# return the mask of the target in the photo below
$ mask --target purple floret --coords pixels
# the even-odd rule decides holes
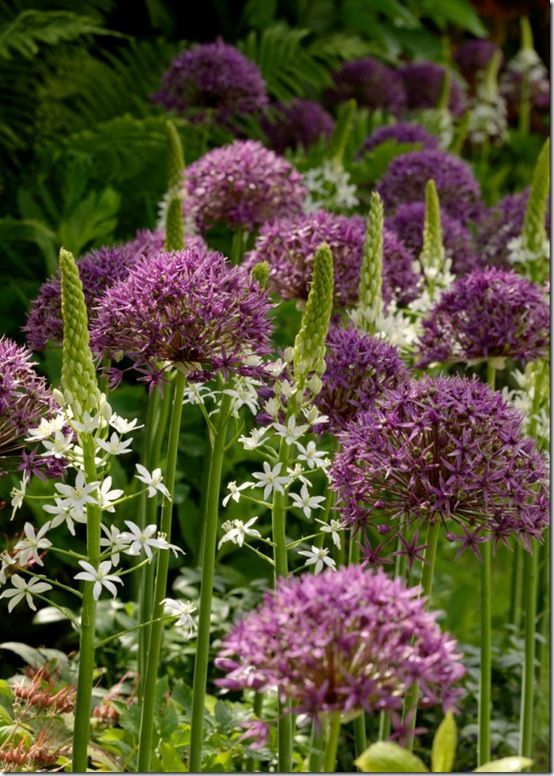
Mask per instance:
[[[318,247],[323,242],[328,242],[333,255],[334,269],[334,298],[336,308],[351,306],[357,303],[366,227],[365,220],[359,216],[345,216],[323,211],[308,214],[289,219],[281,219],[265,225],[258,236],[254,249],[246,258],[246,267],[252,267],[256,262],[267,261],[270,267],[269,287],[284,299],[307,299],[311,278],[313,258]],[[409,301],[417,295],[418,277],[412,269],[413,258],[392,233],[384,231],[383,298],[388,302],[394,297],[400,302]]]
[[[269,318],[270,303],[266,293],[244,268],[230,266],[222,254],[205,248],[191,248],[183,251],[163,252],[139,262],[126,277],[109,288],[98,304],[91,332],[91,343],[96,352],[116,359],[123,354],[130,358],[138,371],[146,372],[146,380],[158,380],[164,364],[176,366],[186,372],[190,380],[207,380],[218,370],[232,370],[245,374],[251,373],[252,356],[260,357],[268,352],[271,329]]]
[[[478,76],[484,72],[495,53],[499,50],[496,44],[489,40],[483,39],[473,39],[462,42],[455,54],[454,59],[462,74],[470,83],[474,83]]]
[[[425,707],[441,705],[444,711],[455,707],[463,691],[456,685],[464,672],[457,644],[448,634],[442,633],[436,622],[437,614],[425,611],[426,601],[419,596],[419,588],[407,588],[401,579],[390,580],[381,570],[374,573],[355,564],[335,571],[330,570],[316,576],[305,572],[299,577],[281,578],[275,591],[267,592],[261,605],[236,624],[224,640],[215,665],[227,674],[216,684],[234,690],[253,688],[263,691],[277,687],[281,700],[292,702],[292,713],[306,713],[314,719],[327,712],[353,712],[363,710],[375,716],[383,709],[397,711],[401,709],[406,691],[416,682],[420,689],[420,704]],[[393,714],[394,725],[399,715]]]
[[[450,215],[464,225],[471,221],[477,221],[482,211],[479,185],[468,164],[452,154],[441,151],[414,151],[398,157],[392,161],[377,187],[387,211],[391,214],[401,203],[412,202],[423,202],[425,198],[425,187],[428,180],[433,179],[436,185],[442,210]]]
[[[441,217],[443,240],[446,256],[452,261],[452,269],[456,275],[463,275],[483,265],[484,261],[477,253],[473,236],[459,221],[444,212]],[[418,258],[421,252],[423,243],[423,232],[425,220],[425,204],[421,202],[413,202],[399,205],[394,214],[386,220],[387,227],[391,229],[411,252],[414,258]]]
[[[372,57],[367,57],[345,63],[338,71],[333,74],[334,88],[326,90],[325,97],[329,105],[336,105],[354,98],[359,107],[367,108],[371,110],[382,109],[397,116],[406,106],[406,97],[402,81],[397,72]]]
[[[409,63],[401,67],[398,71],[399,76],[404,86],[406,97],[406,108],[411,109],[426,109],[435,108],[438,103],[445,73],[445,69],[436,63],[428,61]],[[459,83],[453,75],[451,79],[449,102],[448,106],[453,116],[459,116],[463,114],[466,108],[466,98]]]
[[[287,148],[295,149],[300,146],[307,150],[322,137],[328,137],[332,134],[335,124],[334,120],[331,116],[319,103],[309,100],[295,99],[287,103],[274,105],[274,116],[263,118],[262,127],[268,138],[270,147],[277,153],[282,154]]]
[[[407,122],[399,122],[395,124],[378,127],[366,140],[363,145],[363,150],[369,151],[375,148],[384,142],[393,140],[400,144],[413,143],[417,143],[421,145],[421,150],[434,150],[439,148],[438,138],[430,133],[421,125]]]
[[[529,548],[531,538],[540,538],[549,520],[546,459],[537,449],[533,440],[523,436],[521,413],[505,403],[502,395],[477,379],[427,376],[386,392],[373,408],[361,415],[339,436],[344,448],[335,458],[331,471],[332,486],[337,493],[340,514],[347,524],[355,527],[372,526],[385,538],[390,552],[402,536],[407,553],[414,528],[416,536],[438,520],[446,526],[449,539],[478,552],[479,544],[487,540],[508,542],[513,535]]]
[[[169,110],[185,115],[197,112],[201,117],[213,112],[217,119],[225,121],[232,115],[253,114],[267,105],[267,97],[265,84],[257,65],[246,57],[236,48],[219,40],[212,43],[195,45],[179,54],[173,61],[162,79],[162,88],[153,96],[153,100]]]
[[[233,229],[244,229],[252,231],[267,221],[300,213],[307,194],[301,174],[286,160],[256,141],[249,140],[236,142],[212,150],[188,167],[185,174],[185,185],[186,191],[184,204],[186,215],[193,218],[199,231],[203,232],[217,223],[222,223]]]
[[[526,279],[514,271],[495,268],[489,268],[475,271],[455,281],[453,285],[444,292],[423,323],[424,330],[420,342],[420,368],[434,362],[463,362],[491,358],[508,358],[523,364],[545,356],[548,350],[550,317],[547,296],[543,287]]]
[[[329,423],[324,427],[334,434],[343,431],[348,422],[361,412],[366,411],[385,390],[391,388],[408,379],[408,371],[395,348],[382,340],[359,331],[351,325],[348,329],[332,325],[327,338],[325,360],[326,368],[322,378],[322,389],[315,401],[321,413],[329,417]]]

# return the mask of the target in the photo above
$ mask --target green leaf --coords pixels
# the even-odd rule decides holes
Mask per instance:
[[[438,728],[434,737],[431,756],[432,772],[451,772],[455,757],[457,740],[457,732],[456,723],[452,712],[448,712]]]
[[[488,762],[473,771],[476,772],[490,772],[507,773],[520,772],[524,769],[530,767],[534,762],[530,759],[516,756],[512,756]]]
[[[383,773],[406,772],[418,773],[423,772],[429,772],[424,763],[416,756],[407,750],[392,742],[380,741],[372,745],[355,760],[356,766],[363,772]]]
[[[57,650],[44,648],[36,649],[26,644],[18,642],[4,642],[0,644],[0,649],[8,650],[16,654],[25,662],[29,665],[35,668],[39,668],[46,664],[50,660],[57,660],[60,666],[67,662],[67,656],[63,653]]]
[[[164,772],[172,773],[177,772],[186,772],[187,770],[183,761],[174,747],[170,744],[166,742],[161,742],[159,749]]]

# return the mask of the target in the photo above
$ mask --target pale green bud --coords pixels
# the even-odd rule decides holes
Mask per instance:
[[[269,265],[267,261],[263,261],[255,264],[252,269],[251,274],[252,279],[258,283],[262,289],[265,289],[267,286],[269,275]]]
[[[168,148],[167,168],[168,184],[168,191],[175,191],[181,188],[183,181],[183,174],[185,166],[183,150],[179,134],[175,126],[171,121],[166,121],[166,132]]]
[[[547,138],[540,153],[535,167],[522,230],[522,240],[524,248],[532,254],[541,254],[541,249],[547,239],[545,223],[550,186],[550,140]],[[534,280],[545,281],[548,275],[548,257],[545,256],[543,261],[536,262],[542,266],[534,267],[531,273]]]
[[[370,202],[360,279],[359,292],[359,300],[356,309],[351,312],[350,316],[357,327],[369,333],[375,333],[377,329],[377,322],[381,319],[383,310],[382,289],[383,241],[384,214],[383,205],[380,195],[376,192],[372,192]]]
[[[173,196],[169,203],[166,216],[166,228],[165,249],[168,251],[174,251],[181,250],[185,248],[182,202],[180,196]]]

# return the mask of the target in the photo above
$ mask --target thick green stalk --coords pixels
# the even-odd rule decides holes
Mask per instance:
[[[434,522],[428,524],[425,543],[426,547],[423,558],[421,582],[421,594],[429,601],[431,593],[438,541],[441,523],[439,519]],[[409,719],[409,735],[405,747],[411,751],[413,750],[414,732],[416,724],[417,710],[419,691],[417,684],[413,684],[409,689],[405,697],[403,713],[403,720]]]
[[[519,109],[519,131],[523,134],[527,135],[530,129],[531,101],[530,87],[528,75],[524,74],[522,79]],[[523,16],[520,20],[521,36],[521,50],[530,50],[534,49],[532,30],[528,17]]]
[[[323,762],[323,772],[335,773],[339,736],[340,738],[341,721],[340,712],[333,712],[330,716],[327,734],[327,739]]]
[[[535,641],[537,598],[537,546],[535,540],[531,540],[531,552],[524,555],[524,575],[525,649],[520,719],[520,736],[519,755],[523,757],[531,757],[533,752],[534,705],[535,701]]]
[[[512,560],[512,571],[511,582],[510,599],[509,622],[514,626],[516,634],[520,630],[521,624],[521,608],[523,580],[523,549],[518,543],[514,548]]]
[[[481,643],[480,676],[478,706],[478,765],[481,766],[490,760],[491,752],[490,728],[491,706],[491,663],[492,635],[491,631],[492,589],[491,571],[492,565],[492,550],[490,540],[481,545]]]
[[[81,614],[78,681],[73,736],[72,767],[73,772],[86,772],[88,763],[88,744],[90,736],[90,726],[95,647],[95,628],[97,603],[93,596],[93,582],[85,582]],[[97,505],[87,505],[87,557],[92,566],[98,568],[100,555],[101,511]],[[83,453],[86,482],[94,482],[97,478],[94,444],[89,434],[80,438]]]
[[[353,723],[355,739],[355,746],[356,756],[359,757],[367,748],[367,741],[365,711],[354,719]],[[352,532],[350,537],[350,541],[348,557],[349,564],[355,564],[360,562],[360,542],[361,534],[356,534]]]
[[[230,255],[230,264],[237,265],[241,264],[245,246],[246,236],[242,229],[238,229],[233,234]]]
[[[226,435],[232,399],[229,395],[223,393],[214,431],[207,489],[206,508],[204,518],[204,541],[201,567],[202,571],[196,656],[194,669],[191,723],[191,739],[189,765],[189,772],[199,772],[201,767],[206,687],[209,658],[211,616],[214,578],[222,467],[225,450]]]
[[[157,570],[151,620],[156,620],[151,626],[145,675],[143,684],[144,690],[142,705],[139,739],[138,765],[137,770],[141,772],[149,772],[153,745],[154,710],[156,687],[163,630],[163,602],[166,592],[169,562],[169,550],[158,553]],[[185,375],[180,371],[176,375],[173,397],[165,475],[165,484],[172,499],[164,499],[161,515],[160,531],[170,540],[174,490],[184,392],[186,381]]]
[[[312,724],[312,729],[310,741],[310,749],[308,769],[310,773],[321,773],[321,763],[324,751],[325,737],[325,728],[321,720],[316,728],[315,720]]]

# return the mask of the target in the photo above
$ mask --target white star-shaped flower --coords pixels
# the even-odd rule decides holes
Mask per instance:
[[[135,475],[139,481],[143,482],[148,488],[148,497],[151,498],[158,492],[165,496],[167,499],[171,499],[168,489],[163,483],[163,476],[160,468],[156,468],[150,473],[142,464],[136,464],[136,468],[139,473]]]
[[[116,430],[119,434],[126,434],[131,432],[139,428],[143,427],[136,424],[139,424],[137,419],[128,420],[120,416],[115,413],[113,413],[110,418],[109,421],[110,426]]]
[[[132,522],[126,520],[125,523],[130,530],[122,533],[122,538],[126,540],[129,545],[125,552],[130,555],[139,555],[143,550],[150,561],[153,557],[152,548],[157,549],[168,549],[167,541],[156,536],[158,531],[156,523],[148,525],[143,528]]]
[[[314,573],[317,575],[323,570],[324,566],[334,569],[336,568],[335,562],[332,558],[328,557],[329,551],[328,549],[312,546],[311,550],[299,551],[298,554],[304,556],[308,559],[305,565],[307,566],[314,565]]]
[[[113,566],[119,565],[120,556],[120,552],[125,551],[129,545],[127,540],[123,534],[115,525],[107,526],[104,524],[100,525],[105,536],[100,539],[100,546],[110,551],[110,559]]]
[[[102,510],[113,513],[115,509],[113,502],[115,502],[123,495],[124,491],[120,489],[115,489],[111,490],[112,482],[112,476],[107,476],[98,489],[97,496],[98,504]]]
[[[218,545],[219,549],[223,543],[230,542],[237,544],[241,548],[246,537],[261,538],[260,532],[252,527],[259,517],[255,516],[245,523],[240,520],[225,521],[221,526],[225,532]]]
[[[26,441],[34,442],[41,441],[48,438],[57,432],[61,432],[67,423],[66,416],[60,413],[55,416],[51,419],[42,418],[38,427],[37,427],[28,431],[29,435],[26,439]]]
[[[26,493],[26,488],[29,481],[29,476],[25,473],[22,478],[19,487],[15,487],[10,491],[12,511],[10,520],[13,520],[18,509],[20,509],[23,503]]]
[[[66,436],[62,431],[56,431],[53,440],[47,439],[43,440],[43,444],[47,452],[43,454],[46,456],[52,456],[56,458],[64,458],[73,447],[73,438],[71,434]]]
[[[238,486],[237,486],[235,481],[233,481],[228,483],[227,488],[229,492],[224,498],[222,502],[223,507],[226,507],[228,503],[231,499],[237,503],[240,499],[240,492],[245,489],[252,487],[255,484],[251,482],[245,482]]]
[[[75,575],[74,579],[93,582],[93,596],[95,600],[99,599],[104,586],[112,595],[115,598],[117,594],[117,589],[114,583],[123,584],[119,576],[110,573],[112,566],[111,562],[107,560],[100,563],[97,569],[87,561],[79,561],[79,565],[85,570]]]
[[[253,428],[249,436],[241,436],[237,439],[243,446],[244,450],[250,451],[255,449],[264,443],[267,432],[267,428]]]
[[[41,581],[33,578],[28,580],[15,573],[10,579],[13,587],[3,591],[0,595],[0,598],[10,598],[8,605],[8,611],[10,612],[25,598],[28,606],[34,611],[36,611],[36,607],[33,601],[33,595],[40,594],[52,589],[52,586],[47,583]]]
[[[18,563],[24,567],[35,561],[38,565],[44,565],[39,553],[40,550],[47,549],[52,546],[52,542],[45,537],[51,527],[50,522],[46,522],[36,533],[34,526],[29,523],[25,523],[24,528],[24,532],[25,538],[18,542],[15,546],[14,550],[17,554]]]
[[[129,446],[132,444],[132,439],[122,440],[116,432],[111,433],[110,440],[103,440],[99,439],[97,442],[98,446],[110,455],[115,456],[123,455],[130,452]]]
[[[309,427],[305,424],[297,425],[295,416],[291,416],[286,422],[286,424],[274,423],[273,426],[277,434],[283,438],[287,444],[292,445],[302,436],[307,432]]]
[[[164,598],[161,603],[164,604],[164,608],[167,614],[178,617],[175,623],[176,626],[184,628],[185,634],[185,638],[189,639],[193,636],[196,629],[196,623],[192,615],[197,609],[197,605],[190,601],[179,601],[169,598]]]
[[[297,449],[299,450],[298,461],[304,461],[310,469],[319,468],[325,469],[328,462],[327,454],[323,451],[318,451],[315,441],[309,441],[305,447],[299,442],[296,443]]]
[[[301,489],[300,494],[293,493],[289,493],[290,497],[294,503],[293,506],[302,510],[307,518],[310,518],[313,509],[320,509],[323,502],[325,502],[325,497],[321,496],[311,496],[306,485],[304,484]]]
[[[289,485],[290,477],[281,475],[282,464],[278,463],[271,467],[269,463],[264,460],[263,465],[264,472],[254,472],[252,476],[258,480],[257,487],[264,487],[263,496],[266,501],[274,490],[278,493],[284,494],[284,486]]]
[[[222,392],[228,395],[233,399],[232,406],[232,413],[234,417],[238,417],[238,413],[243,406],[247,406],[252,414],[256,414],[259,402],[259,397],[257,387],[260,384],[258,380],[248,379],[250,378],[236,378],[234,387],[230,389],[226,389]]]
[[[340,520],[332,519],[327,523],[317,518],[315,522],[321,524],[321,531],[325,533],[329,533],[335,546],[340,549],[341,543],[339,531],[344,530],[345,526]]]
[[[55,505],[44,505],[43,510],[52,515],[51,528],[55,528],[65,522],[71,534],[75,536],[75,529],[74,522],[86,524],[86,515],[84,510],[76,510],[63,499],[55,498]]]
[[[99,482],[86,483],[85,477],[84,473],[80,471],[77,475],[74,487],[63,483],[57,483],[55,486],[56,490],[64,497],[63,502],[64,506],[68,506],[75,512],[81,514],[85,511],[86,505],[96,503],[95,497]]]

